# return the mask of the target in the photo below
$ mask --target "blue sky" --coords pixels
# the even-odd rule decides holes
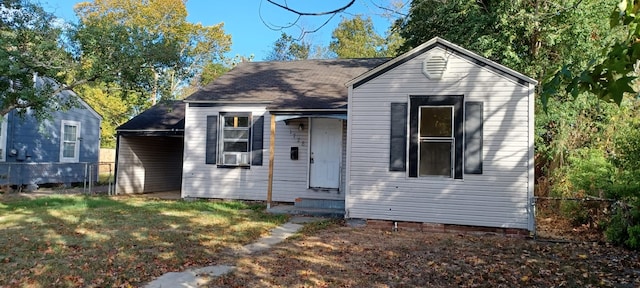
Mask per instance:
[[[210,25],[224,22],[224,31],[232,36],[232,49],[226,56],[231,57],[236,55],[247,56],[254,55],[254,61],[260,61],[270,52],[273,44],[280,37],[281,31],[274,31],[270,29],[262,22],[261,18],[272,26],[284,26],[296,20],[296,15],[276,7],[263,0],[187,0],[188,21],[195,23],[199,22],[205,25]],[[331,39],[331,33],[343,17],[349,18],[357,14],[367,15],[372,17],[376,29],[382,36],[391,23],[380,15],[383,11],[374,5],[387,6],[388,0],[356,0],[355,4],[343,13],[337,15],[317,32],[305,35],[305,39],[315,45],[320,44],[326,47]],[[313,12],[331,10],[346,4],[350,0],[331,0],[327,1],[307,0],[287,0],[288,6],[304,12]],[[40,2],[45,9],[68,22],[75,22],[76,18],[72,7],[80,0],[41,0]],[[328,20],[329,16],[320,16],[316,17],[306,16],[297,23],[307,30],[313,30]],[[297,38],[300,33],[300,28],[288,28],[283,31]],[[278,3],[285,3],[285,0],[278,0]]]

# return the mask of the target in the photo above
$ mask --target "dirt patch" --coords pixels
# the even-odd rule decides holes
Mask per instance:
[[[265,253],[238,260],[236,272],[216,279],[211,283],[211,287],[503,287],[526,286],[549,287],[555,286],[582,287],[594,286],[615,287],[640,287],[640,258],[638,253],[594,242],[581,242],[561,243],[511,238],[500,236],[381,231],[377,229],[335,226],[286,242]]]

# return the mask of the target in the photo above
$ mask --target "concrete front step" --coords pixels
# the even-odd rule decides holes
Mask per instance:
[[[299,208],[315,208],[330,209],[334,209],[345,210],[345,204],[344,200],[319,199],[307,198],[297,198],[294,205]]]
[[[344,218],[345,213],[344,209],[318,208],[309,208],[294,206],[295,205],[279,204],[281,205],[274,206],[267,210],[270,213],[276,214],[297,215],[301,215],[318,217],[333,218]]]

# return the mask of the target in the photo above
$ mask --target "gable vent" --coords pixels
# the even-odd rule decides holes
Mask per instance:
[[[439,80],[437,79],[442,79],[447,67],[447,60],[444,56],[438,55],[434,55],[424,60],[423,65],[423,73],[430,79]]]

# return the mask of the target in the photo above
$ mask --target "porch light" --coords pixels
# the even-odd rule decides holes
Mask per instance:
[[[304,129],[304,124],[302,123],[300,123],[298,127],[299,131],[303,131]]]

